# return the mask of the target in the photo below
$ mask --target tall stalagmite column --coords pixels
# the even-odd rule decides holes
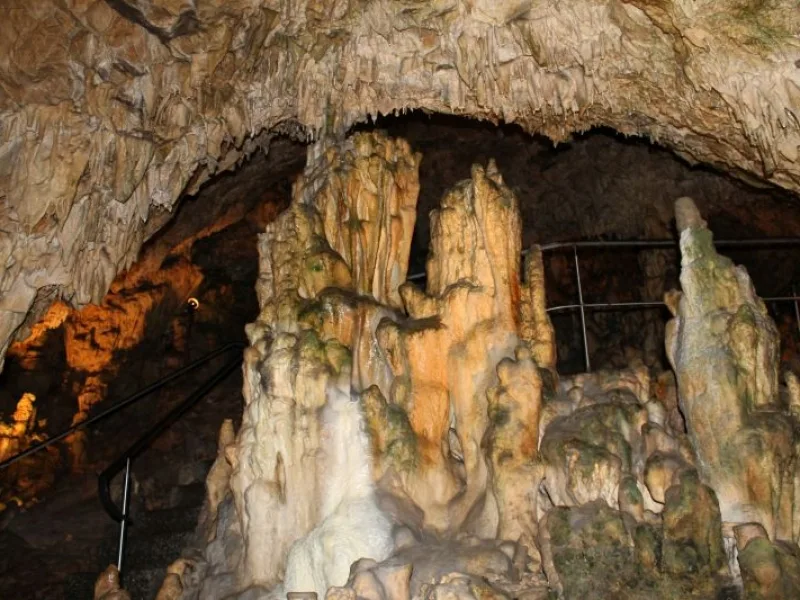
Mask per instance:
[[[295,189],[295,199],[290,209],[268,227],[260,242],[262,264],[258,290],[262,310],[258,321],[248,329],[252,346],[245,355],[245,415],[238,441],[232,485],[244,541],[244,560],[240,573],[245,583],[276,584],[283,577],[292,544],[328,518],[342,518],[353,502],[360,507],[350,534],[360,537],[352,553],[342,546],[331,571],[318,564],[303,571],[319,573],[322,582],[287,581],[287,586],[324,592],[328,585],[345,583],[351,562],[363,556],[382,559],[387,551],[388,525],[370,500],[372,483],[356,397],[367,386],[385,384],[388,369],[370,356],[377,321],[399,303],[398,286],[405,278],[418,190],[417,171],[419,160],[405,144],[377,135],[358,135],[339,147],[313,149],[306,173]],[[294,569],[286,579],[296,578],[302,569]],[[338,481],[325,475],[335,473]]]
[[[224,453],[232,465],[230,483],[236,519],[223,501],[207,512],[218,520],[211,526],[206,588],[218,595],[253,587],[281,592],[314,590],[322,597],[328,588],[346,584],[352,563],[363,557],[381,561],[395,549],[392,526],[422,538],[450,542],[467,533],[488,540],[480,549],[487,563],[510,560],[498,549],[503,538],[511,541],[516,564],[536,563],[534,494],[543,372],[554,369],[553,331],[544,309],[540,254],[531,256],[523,283],[520,272],[521,220],[516,199],[493,164],[472,167],[472,178],[455,185],[432,214],[432,236],[425,291],[405,282],[419,186],[417,171],[420,159],[405,142],[374,134],[357,134],[345,142],[311,148],[306,172],[296,186],[292,206],[266,229],[260,240],[259,319],[247,329],[251,344],[245,355],[245,417],[235,445]]]
[[[711,234],[690,198],[681,198],[675,203],[682,258],[681,284],[683,291],[675,308],[675,317],[667,326],[667,352],[677,376],[681,406],[696,454],[701,475],[718,495],[723,520],[736,523],[760,522],[773,537],[792,539],[793,484],[789,469],[793,456],[791,424],[784,407],[779,406],[778,383],[778,332],[763,303],[756,295],[746,271],[716,253]]]

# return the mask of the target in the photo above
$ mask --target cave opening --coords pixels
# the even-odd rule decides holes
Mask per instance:
[[[75,311],[60,304],[50,311],[32,337],[12,345],[0,381],[0,412],[6,420],[24,392],[34,393],[41,424],[35,435],[51,435],[128,391],[228,341],[244,339],[244,327],[259,315],[255,290],[259,267],[256,236],[289,205],[292,182],[303,170],[307,145],[276,137],[266,154],[256,153],[236,169],[214,178],[195,196],[182,199],[172,219],[142,247],[139,261],[116,279],[101,306]],[[558,145],[509,125],[495,125],[458,117],[414,112],[400,117],[381,117],[374,123],[357,125],[350,133],[378,130],[408,141],[413,150],[421,153],[420,191],[408,272],[413,277],[424,273],[430,236],[428,215],[448,189],[470,176],[471,165],[495,160],[503,178],[519,199],[523,222],[522,247],[558,242],[675,238],[674,201],[679,196],[692,196],[718,239],[789,237],[800,231],[800,200],[771,186],[756,187],[702,165],[691,165],[662,147],[604,129],[593,130]],[[237,375],[209,405],[217,404],[213,413],[178,427],[176,435],[160,449],[187,460],[183,469],[159,469],[157,453],[141,466],[140,500],[148,510],[176,508],[183,502],[170,478],[177,476],[185,489],[202,481],[216,450],[216,434],[224,418],[232,418],[237,429],[241,418],[241,378]],[[678,287],[678,254],[668,250],[641,252],[597,249],[581,257],[581,278],[587,302],[660,301],[667,290]],[[593,369],[623,368],[637,357],[655,372],[668,368],[663,341],[667,310],[658,308],[641,311],[598,311],[587,314],[587,341]],[[789,296],[800,277],[798,248],[732,250],[728,255],[750,272],[760,296]],[[567,376],[584,370],[583,341],[578,312],[552,312],[558,347],[558,372]],[[574,304],[578,290],[572,255],[556,251],[544,255],[547,306]],[[101,446],[88,463],[101,462],[145,427],[148,410],[142,410],[137,431],[130,431],[130,417],[119,417],[91,436],[88,446]],[[791,304],[769,305],[781,330],[784,361],[797,368],[798,329]],[[178,386],[164,402],[165,407],[186,391]],[[186,310],[189,298],[197,300],[196,310]],[[37,487],[31,497],[46,493]],[[17,491],[5,488],[8,498]]]

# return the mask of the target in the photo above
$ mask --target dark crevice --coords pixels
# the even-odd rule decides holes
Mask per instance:
[[[129,3],[124,0],[105,0],[108,5],[125,19],[140,26],[150,33],[157,37],[163,44],[167,44],[172,40],[179,37],[192,34],[199,30],[199,22],[197,18],[196,13],[192,10],[182,12],[171,28],[167,29],[159,27],[149,21],[138,7]]]

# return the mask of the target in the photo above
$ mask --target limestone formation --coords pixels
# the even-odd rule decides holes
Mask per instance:
[[[383,559],[389,553],[389,525],[375,504],[366,440],[357,395],[371,386],[387,386],[389,369],[375,354],[375,328],[397,298],[397,285],[404,280],[417,195],[416,170],[419,160],[405,144],[377,136],[356,136],[345,148],[319,149],[310,160],[306,179],[296,187],[293,206],[268,228],[262,240],[262,266],[258,289],[263,309],[258,322],[249,330],[252,346],[245,356],[246,398],[247,407],[234,461],[232,484],[244,539],[244,582],[273,585],[286,576],[286,591],[317,591],[321,597],[330,586],[345,584],[351,563],[359,558]],[[342,545],[335,565],[316,562],[316,569],[305,563],[335,540]],[[350,230],[346,237],[339,231],[342,225]]]
[[[216,531],[213,526],[217,520],[220,506],[228,491],[232,469],[232,458],[234,451],[235,434],[232,420],[226,419],[221,426],[218,437],[218,453],[206,479],[206,497],[203,509],[204,513],[201,518],[208,541],[213,541]]]
[[[762,528],[762,535],[755,535],[739,544],[739,535],[736,536],[739,547],[738,557],[746,596],[757,600],[767,600],[797,597],[800,593],[800,555],[797,545],[785,542],[770,542]]]
[[[357,134],[343,144],[312,148],[304,177],[296,184],[292,206],[271,225],[261,239],[261,273],[257,288],[262,308],[259,320],[248,329],[251,345],[245,356],[245,416],[234,451],[226,453],[234,468],[229,482],[237,520],[226,518],[222,500],[207,556],[213,574],[213,548],[243,543],[241,558],[225,590],[269,588],[291,592],[315,591],[321,598],[330,587],[349,585],[351,563],[359,559],[386,560],[394,548],[391,525],[408,527],[411,535],[447,540],[464,533],[513,541],[511,555],[502,554],[516,570],[537,566],[535,488],[526,484],[536,473],[542,374],[553,368],[552,329],[544,312],[540,277],[531,284],[519,280],[520,223],[516,200],[493,165],[473,168],[473,177],[452,189],[432,216],[433,234],[425,292],[404,281],[416,212],[418,158],[405,143],[378,134]],[[367,572],[352,585],[366,585]],[[491,452],[483,450],[484,439],[490,439]],[[205,580],[221,582],[219,574]]]
[[[10,505],[24,506],[35,502],[37,494],[49,487],[54,479],[54,472],[60,462],[58,452],[52,448],[45,451],[30,455],[0,471],[0,513]],[[41,430],[46,423],[46,419],[37,419],[36,398],[33,394],[25,393],[18,401],[15,411],[6,422],[0,420],[0,462],[11,458],[38,442],[44,441],[47,437]]]
[[[35,403],[36,397],[29,393],[25,393],[19,400],[15,411],[11,417],[10,423],[0,423],[0,462],[12,457],[23,450],[33,441],[34,431],[37,424]]]
[[[681,278],[682,291],[675,309],[675,318],[667,326],[667,353],[676,373],[680,404],[698,461],[697,466],[703,481],[713,489],[719,499],[723,521],[735,523],[757,522],[763,525],[771,538],[793,539],[793,520],[797,518],[797,501],[794,497],[794,462],[793,427],[786,407],[780,406],[778,383],[778,333],[761,300],[756,296],[747,273],[715,252],[711,234],[690,198],[681,198],[676,203],[676,218],[681,238],[682,267]]]
[[[521,225],[515,199],[491,163],[488,168],[474,167],[471,180],[460,184],[442,199],[441,208],[431,214],[432,236],[427,271],[427,289],[425,293],[409,283],[400,288],[410,323],[384,320],[377,329],[378,343],[385,354],[394,379],[387,397],[405,414],[415,450],[416,468],[404,472],[378,459],[380,488],[389,492],[399,511],[410,516],[417,514],[416,528],[446,536],[464,530],[483,536],[492,535],[497,527],[498,511],[495,498],[486,490],[492,473],[480,445],[489,426],[486,393],[496,378],[495,369],[500,360],[513,356],[519,341],[517,329],[520,294],[519,258]],[[536,403],[537,373],[523,383],[527,402]],[[378,420],[369,424],[377,432],[387,424]],[[526,454],[531,454],[535,438],[528,437]]]
[[[662,3],[583,0],[569,7],[525,1],[453,0],[431,3],[294,0],[283,4],[267,0],[203,3],[152,0],[60,2],[10,2],[0,33],[2,96],[0,100],[0,197],[4,199],[0,220],[0,356],[19,327],[34,322],[51,299],[62,297],[77,305],[100,301],[117,272],[131,264],[144,240],[165,223],[182,192],[194,192],[209,176],[232,167],[283,131],[301,137],[339,134],[370,116],[415,108],[516,123],[561,141],[572,132],[598,124],[661,141],[692,160],[710,163],[795,190],[800,189],[798,103],[800,84],[797,11],[793,1],[689,3],[677,0]]]
[[[119,572],[115,565],[110,565],[100,576],[95,584],[94,595],[94,600],[131,600],[129,595],[120,585],[120,579]]]
[[[789,402],[765,401],[773,361],[769,324],[762,311],[733,332],[766,332],[766,342],[745,344],[735,336],[692,338],[685,328],[692,305],[710,306],[723,323],[740,323],[710,300],[720,299],[761,310],[745,286],[714,288],[690,269],[711,255],[715,281],[747,282],[743,273],[730,277],[726,262],[691,240],[703,226],[688,202],[678,204],[684,254],[684,294],[673,298],[679,322],[669,330],[676,381],[635,361],[627,370],[558,377],[554,369],[554,340],[544,304],[541,256],[533,250],[521,279],[518,204],[493,163],[473,167],[471,178],[454,186],[433,213],[425,290],[404,282],[416,210],[418,158],[405,143],[378,133],[359,133],[343,143],[315,145],[288,210],[260,238],[259,319],[247,329],[251,344],[244,358],[246,413],[233,445],[230,425],[223,428],[204,518],[207,545],[203,561],[170,572],[163,589],[186,598],[283,596],[288,593],[316,593],[318,597],[394,599],[420,598],[544,597],[543,580],[563,598],[588,597],[599,581],[617,597],[708,597],[737,577],[767,591],[768,569],[784,569],[786,590],[793,586],[794,563],[779,549],[751,557],[731,543],[729,489],[739,490],[748,483],[717,478],[707,449],[730,441],[698,426],[694,390],[744,390],[745,415],[765,413],[765,419],[738,422],[760,434],[779,435],[782,429],[757,428],[751,423],[788,423]],[[792,436],[781,473],[791,484],[776,493],[776,520],[793,532]],[[712,341],[718,345],[713,356],[736,362],[736,380],[718,363],[686,384],[687,369],[709,364],[696,357],[687,368],[686,357]],[[750,529],[738,529],[742,548],[752,545]],[[730,330],[719,326],[710,331],[718,336]]]
[[[664,539],[662,548],[664,568],[668,573],[682,574],[700,571],[707,574],[719,571],[725,564],[725,551],[723,546],[720,508],[714,491],[701,483],[695,470],[690,470],[681,474],[675,484],[668,489],[665,495],[664,522]]]
[[[113,377],[118,366],[115,353],[131,349],[142,341],[159,312],[166,317],[178,311],[186,299],[202,280],[202,273],[184,257],[145,277],[141,275],[139,285],[119,289],[105,297],[101,303],[87,306],[82,310],[72,312],[65,322],[65,343],[67,363],[74,370],[85,375],[86,379],[78,393],[78,414],[85,419],[92,406],[105,399],[108,383]]]

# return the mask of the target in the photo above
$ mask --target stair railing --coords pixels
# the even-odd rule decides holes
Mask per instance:
[[[120,523],[120,531],[117,558],[117,569],[122,572],[125,544],[127,529],[131,524],[129,514],[131,469],[133,460],[143,452],[168,428],[232,373],[241,364],[242,358],[241,353],[246,346],[244,342],[231,342],[212,351],[202,357],[147,386],[115,405],[91,418],[74,425],[57,435],[36,444],[0,463],[0,471],[24,458],[44,449],[78,431],[105,419],[189,373],[196,370],[215,358],[235,350],[237,355],[205,381],[188,397],[164,416],[98,476],[98,493],[103,508],[114,520]],[[110,487],[111,480],[124,468],[125,471],[121,511],[111,498]]]
[[[129,512],[130,484],[133,460],[150,447],[153,442],[167,429],[241,365],[241,355],[231,360],[205,381],[186,399],[171,410],[123,453],[98,476],[98,491],[101,504],[110,517],[120,524],[117,558],[117,570],[122,574],[127,528],[132,525]],[[123,469],[125,470],[121,510],[111,498],[110,484],[114,477]],[[244,344],[238,344],[238,348],[243,350]]]

